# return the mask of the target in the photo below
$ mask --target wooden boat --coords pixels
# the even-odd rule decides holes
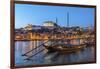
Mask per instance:
[[[85,44],[80,44],[82,45],[72,45],[68,46],[62,45],[48,46],[45,46],[46,49],[50,52],[76,52],[76,51],[84,49],[86,46]]]

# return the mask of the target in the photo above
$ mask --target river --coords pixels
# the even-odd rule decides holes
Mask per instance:
[[[78,51],[74,53],[72,53],[60,54],[56,52],[52,53],[47,53],[47,50],[46,49],[44,50],[40,53],[30,58],[30,60],[25,60],[25,58],[27,58],[32,55],[36,52],[40,50],[40,49],[44,49],[44,47],[42,46],[34,51],[31,52],[26,55],[28,56],[23,56],[21,55],[29,51],[43,43],[45,41],[15,41],[15,62],[16,66],[21,65],[27,65],[34,64],[32,65],[43,64],[67,64],[71,63],[84,62],[91,62],[95,60],[95,55],[94,57],[95,51],[95,50],[94,46],[90,46],[85,48],[84,50]]]

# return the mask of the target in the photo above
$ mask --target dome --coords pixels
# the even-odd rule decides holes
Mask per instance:
[[[43,26],[57,26],[57,24],[55,22],[51,21],[45,21],[43,24]]]

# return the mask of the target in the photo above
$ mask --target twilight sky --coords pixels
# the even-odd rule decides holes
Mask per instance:
[[[79,26],[83,27],[92,26],[90,25],[94,26],[94,8],[87,8],[77,7],[73,7],[57,6],[51,6],[41,5],[37,5],[21,4],[15,4],[15,28],[19,28],[24,27],[28,24],[38,25],[42,25],[44,21],[53,21],[55,22],[57,17],[58,21],[58,25],[63,26],[67,26],[67,13],[69,13],[69,24],[70,28],[72,26]]]

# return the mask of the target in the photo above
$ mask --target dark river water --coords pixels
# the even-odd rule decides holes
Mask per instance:
[[[42,46],[31,52],[26,55],[28,56],[23,56],[21,55],[29,51],[43,43],[45,41],[16,41],[15,44],[15,62],[16,66],[21,65],[26,65],[35,64],[33,65],[42,64],[66,64],[70,63],[85,62],[91,62],[95,60],[95,55],[94,57],[95,51],[94,46],[90,46],[83,49],[85,50],[78,51],[74,53],[66,53],[62,54],[57,52],[52,53],[48,53],[46,49]],[[40,50],[41,50],[44,49],[43,51],[36,55],[30,58],[30,60],[26,60],[27,57],[28,59],[28,57],[33,55]]]

